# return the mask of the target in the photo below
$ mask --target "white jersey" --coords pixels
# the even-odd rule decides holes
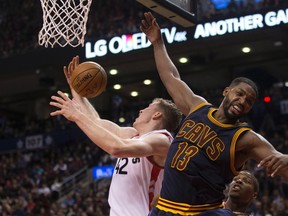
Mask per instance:
[[[110,216],[147,216],[150,210],[150,205],[155,195],[159,195],[162,184],[163,176],[163,167],[157,166],[150,161],[147,157],[135,158],[130,157],[128,158],[118,158],[114,171],[110,187],[109,196],[108,200],[110,207]],[[144,137],[153,133],[161,133],[166,134],[169,138],[171,142],[173,138],[171,134],[166,130],[155,130],[143,135],[139,137],[134,137],[134,139],[140,139]]]

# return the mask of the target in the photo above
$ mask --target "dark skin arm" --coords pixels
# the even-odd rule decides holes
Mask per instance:
[[[259,167],[266,167],[267,173],[269,175],[272,177],[276,176],[277,175],[281,175],[284,179],[288,181],[288,170],[287,166],[288,160],[288,156],[286,155],[279,155],[276,154],[268,156],[259,162],[258,168]]]
[[[203,102],[207,102],[204,98],[200,96],[195,94],[189,87],[181,78],[179,72],[167,53],[165,45],[161,35],[160,27],[156,21],[156,18],[152,15],[153,14],[149,12],[144,14],[144,18],[141,22],[140,30],[145,33],[148,39],[153,46],[155,61],[158,73],[160,77],[162,82],[175,103],[184,115],[188,115],[193,109]]]
[[[286,180],[288,180],[288,155],[283,154],[275,149],[272,144],[267,141],[264,137],[257,133],[253,131],[249,131],[240,138],[236,145],[236,151],[235,164],[236,168],[241,167],[247,160],[251,159],[255,160],[259,163],[258,167],[265,167],[266,169],[267,175],[273,177],[277,175],[282,176]]]

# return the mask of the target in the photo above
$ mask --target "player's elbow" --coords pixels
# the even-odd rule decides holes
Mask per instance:
[[[109,154],[114,157],[119,158],[119,157],[123,157],[123,148],[119,146],[114,146],[109,149]]]

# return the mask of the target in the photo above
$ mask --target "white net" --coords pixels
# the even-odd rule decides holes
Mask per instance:
[[[43,45],[46,47],[53,47],[57,44],[62,47],[63,47],[69,44],[73,47],[80,45],[84,46],[84,37],[86,33],[86,25],[88,17],[90,7],[92,0],[40,0],[43,12],[43,25],[38,35],[38,39],[39,45]]]

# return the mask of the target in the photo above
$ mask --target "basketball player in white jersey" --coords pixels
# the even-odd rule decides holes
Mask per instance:
[[[157,98],[146,108],[139,111],[139,116],[133,124],[133,127],[121,127],[114,123],[108,120],[101,119],[97,112],[87,99],[79,96],[72,88],[70,84],[70,77],[74,69],[79,63],[79,57],[74,57],[70,63],[68,69],[64,66],[64,71],[73,96],[72,100],[67,97],[63,92],[58,91],[58,96],[51,96],[52,100],[49,104],[59,109],[57,111],[51,112],[51,116],[62,115],[69,120],[75,122],[82,131],[98,146],[108,153],[118,158],[113,175],[109,193],[110,216],[146,216],[149,212],[153,198],[159,194],[161,186],[163,173],[163,168],[166,157],[172,138],[170,133],[176,129],[181,120],[181,114],[172,101]]]

